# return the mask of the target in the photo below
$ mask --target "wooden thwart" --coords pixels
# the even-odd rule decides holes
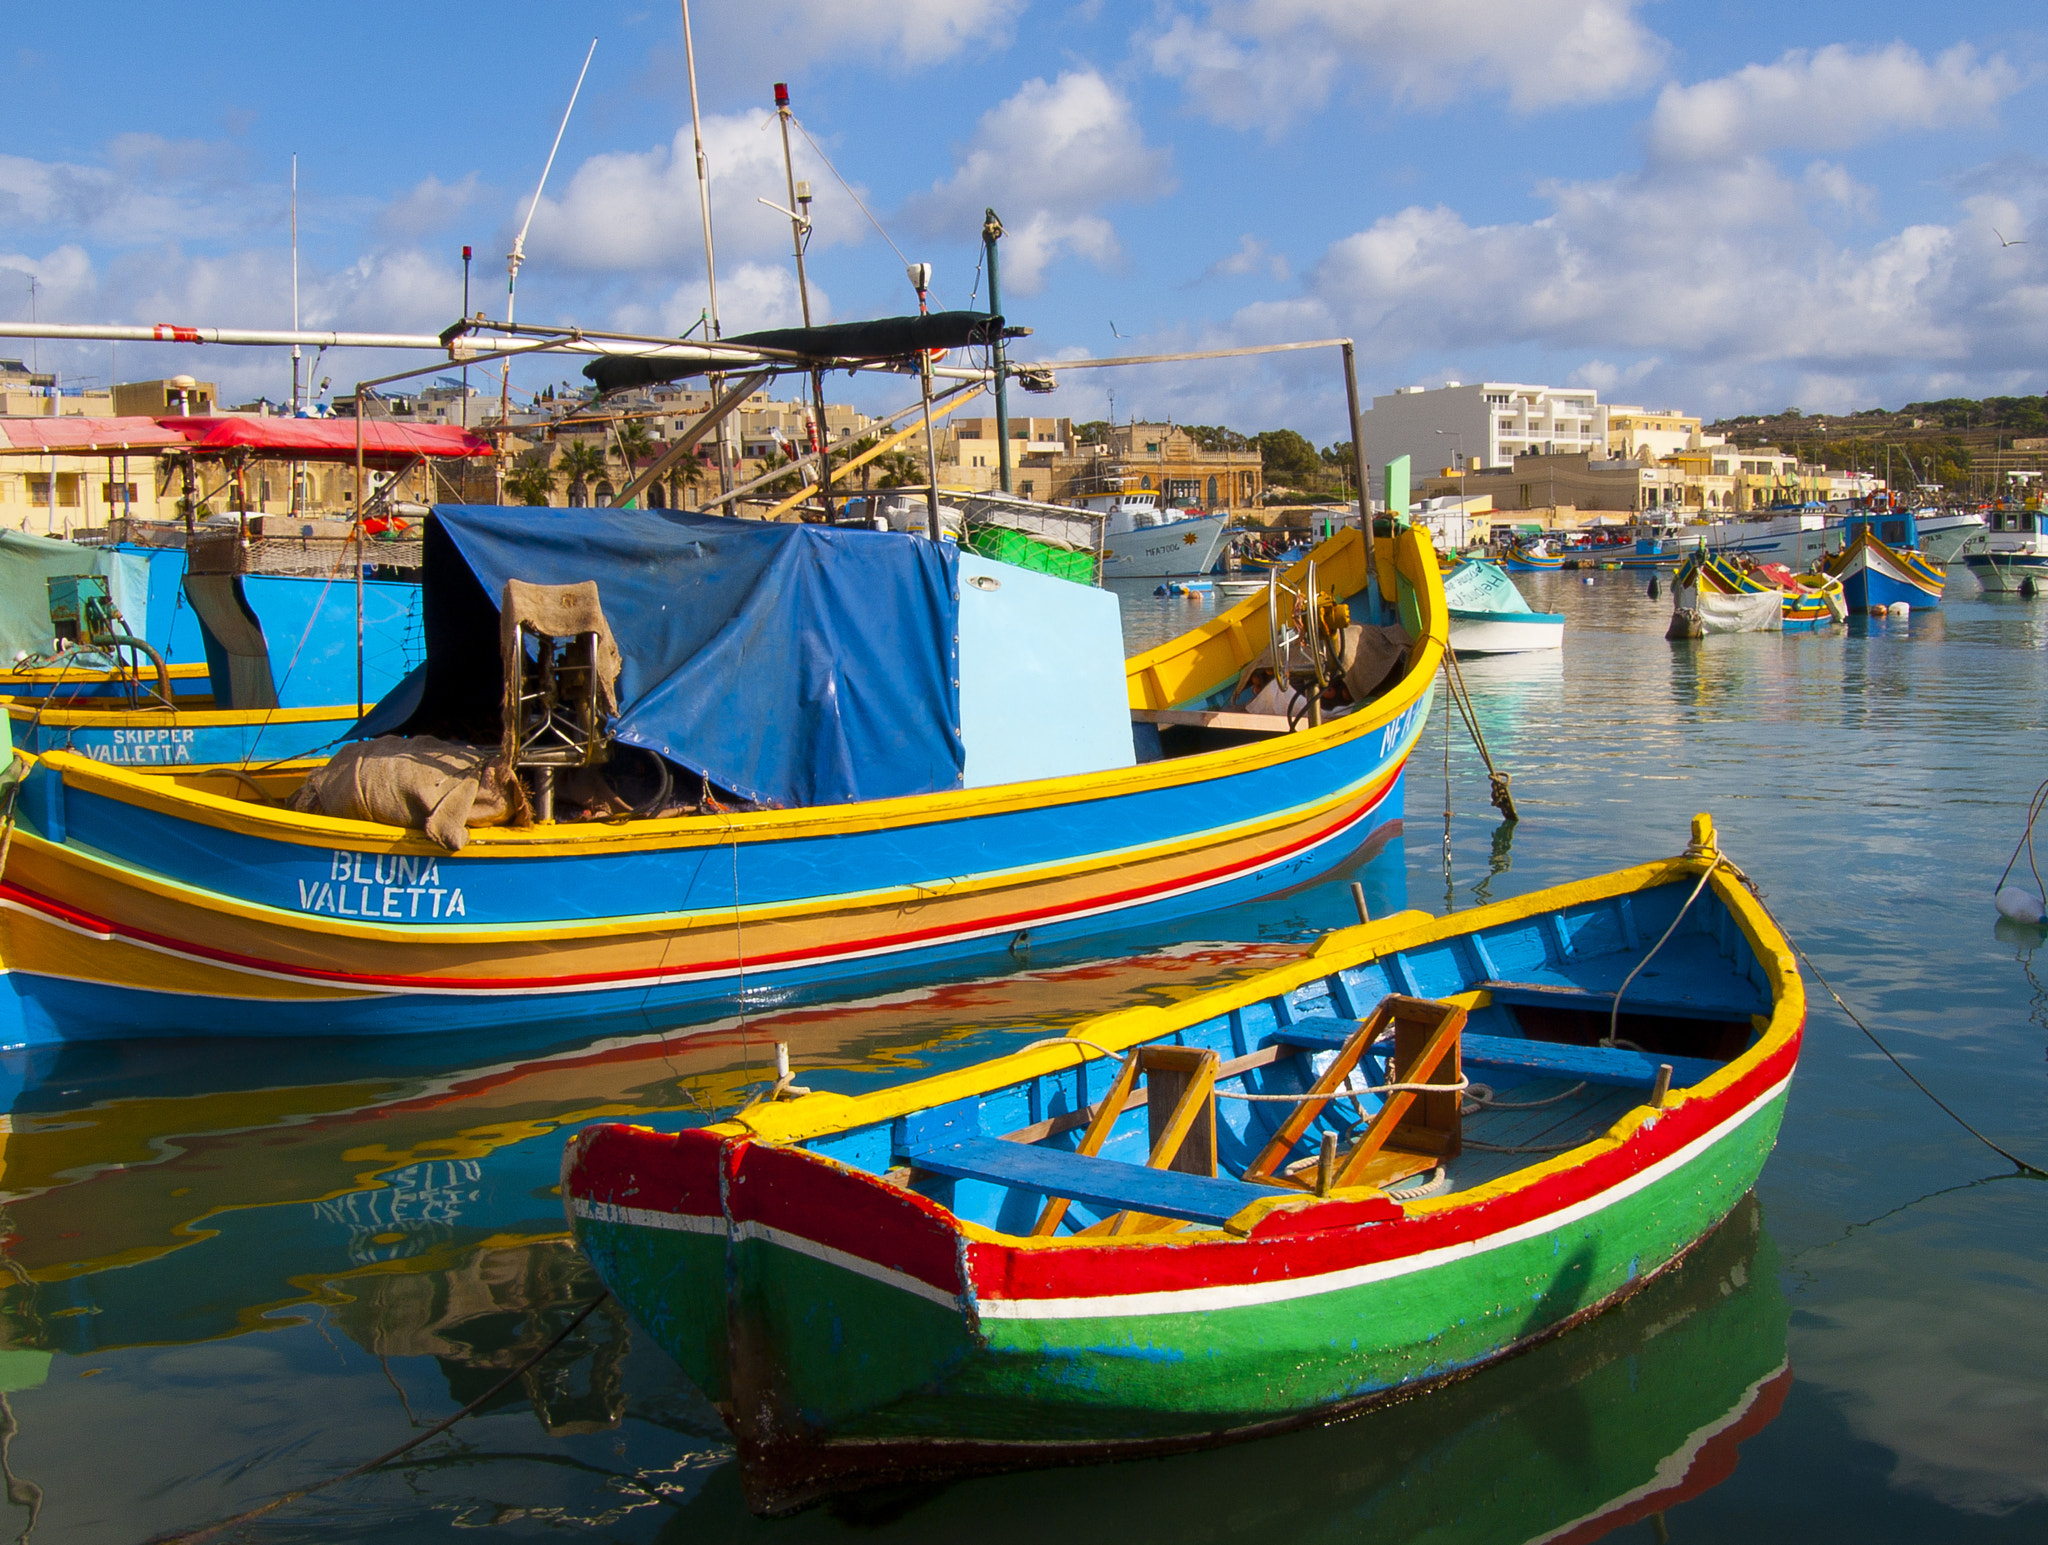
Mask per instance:
[[[1137,1078],[1143,1073],[1147,1081],[1146,1101],[1151,1147],[1146,1168],[1214,1177],[1216,1170],[1214,1086],[1222,1064],[1215,1051],[1177,1046],[1142,1046],[1127,1057],[1075,1150],[1080,1156],[1096,1156],[1129,1101]],[[1070,1204],[1066,1197],[1051,1197],[1031,1232],[1033,1237],[1051,1237],[1056,1231]],[[1125,1212],[1094,1226],[1112,1233],[1125,1231],[1120,1225],[1144,1216]]]

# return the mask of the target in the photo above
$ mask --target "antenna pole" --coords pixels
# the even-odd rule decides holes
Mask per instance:
[[[1006,356],[999,327],[991,341],[998,443],[999,485],[1005,495],[1013,493],[1012,465],[1006,390]],[[1000,219],[992,208],[986,208],[983,234],[989,278],[989,314],[993,319],[1001,316],[997,243],[1005,233]]]
[[[525,260],[524,243],[593,56],[598,39],[593,38],[560,123],[524,221],[508,256],[508,296],[505,321],[509,327],[515,320],[517,273]],[[496,502],[503,504],[505,491],[505,442],[509,429],[509,382],[510,360],[509,354],[502,365],[500,418],[495,465]]]
[[[709,332],[714,341],[722,337],[716,286],[712,220],[708,181],[708,163],[703,144],[693,41],[688,0],[680,0],[690,100],[694,147],[700,199],[700,214],[705,252],[707,276]],[[731,494],[733,486],[733,474],[727,425],[722,420],[716,431],[717,460],[722,494]],[[712,400],[716,401],[722,393],[723,375],[714,372],[708,383]]]

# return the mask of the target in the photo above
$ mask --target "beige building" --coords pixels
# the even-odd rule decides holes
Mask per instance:
[[[1700,446],[1701,419],[1674,409],[1652,410],[1632,405],[1609,405],[1606,419],[1606,441],[1608,456],[1613,459],[1660,461],[1665,458]]]
[[[1512,466],[1471,470],[1461,478],[1455,473],[1425,478],[1416,493],[1421,498],[1457,497],[1461,492],[1470,503],[1486,497],[1492,510],[1517,512],[1562,511],[1631,514],[1654,510],[1683,508],[1684,476],[1677,468],[1615,458],[1596,459],[1585,453],[1565,455],[1518,455]]]
[[[1078,503],[1087,498],[1127,492],[1155,492],[1167,506],[1239,511],[1255,508],[1264,489],[1262,461],[1257,450],[1213,451],[1203,450],[1182,427],[1161,423],[1112,425],[1103,444],[1075,446],[1070,454],[1031,457],[1018,474],[1018,493],[1062,503]],[[1041,473],[1046,479],[1044,486],[1027,489],[1027,481],[1035,485]]]

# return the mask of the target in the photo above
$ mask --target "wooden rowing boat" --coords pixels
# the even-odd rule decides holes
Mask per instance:
[[[673,1134],[614,1124],[585,1130],[565,1150],[562,1192],[579,1242],[609,1286],[726,1416],[757,1511],[782,1512],[834,1491],[892,1479],[1188,1449],[1316,1420],[1451,1378],[1558,1332],[1628,1294],[1684,1256],[1750,1189],[1775,1140],[1804,1028],[1804,995],[1784,938],[1718,852],[1704,815],[1682,856],[1438,920],[1410,912],[1328,936],[1308,959],[1168,1008],[1127,1008],[980,1066],[853,1099],[825,1093],[752,1106],[733,1121]]]

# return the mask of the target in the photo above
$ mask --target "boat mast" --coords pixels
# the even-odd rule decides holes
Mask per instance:
[[[716,286],[712,219],[708,183],[708,164],[703,142],[693,41],[688,0],[680,0],[685,47],[695,158],[699,189],[700,212],[706,263],[709,329],[712,342],[722,338]],[[731,494],[733,485],[733,470],[727,429],[722,420],[716,431],[717,458],[721,494]],[[709,397],[715,403],[722,393],[723,373],[713,373],[708,380]]]
[[[808,211],[811,200],[810,183],[795,180],[789,130],[791,115],[787,83],[774,83],[774,100],[781,131],[789,205],[786,211],[791,220],[794,254],[803,325],[807,329],[813,324],[808,296],[805,249],[812,226]],[[820,470],[819,496],[828,523],[831,518],[830,465],[822,385],[822,369],[811,370],[813,409],[813,447],[818,457]]]
[[[515,320],[517,274],[525,259],[524,244],[540,199],[595,50],[597,39],[593,38],[558,129],[521,229],[508,256],[508,297],[505,320],[508,331]],[[509,382],[510,356],[503,361],[501,372],[501,406],[495,465],[495,502],[503,504],[505,492],[505,442],[509,429]]]
[[[291,158],[291,214],[292,328],[295,334],[300,330],[298,221],[298,158],[294,152]],[[289,415],[295,418],[300,414],[302,348],[295,342],[291,349],[292,376]],[[294,462],[291,466],[291,485],[289,508],[294,518],[302,512],[303,463]]]

